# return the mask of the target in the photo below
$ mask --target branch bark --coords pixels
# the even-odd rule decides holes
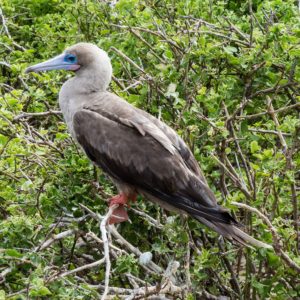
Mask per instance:
[[[280,238],[275,227],[272,224],[268,218],[262,213],[257,209],[246,204],[235,202],[230,202],[234,205],[238,207],[243,208],[256,214],[262,219],[264,220],[270,231],[272,235],[273,239],[273,247],[277,255],[282,258],[282,259],[285,263],[285,264],[295,271],[300,274],[300,266],[295,262],[284,252],[280,243]]]

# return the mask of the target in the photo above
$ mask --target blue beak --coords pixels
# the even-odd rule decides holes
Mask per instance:
[[[44,71],[55,70],[62,70],[60,69],[67,70],[77,71],[80,67],[77,63],[64,61],[66,60],[65,59],[66,54],[61,54],[51,59],[41,63],[28,67],[25,71],[25,73],[34,72]]]

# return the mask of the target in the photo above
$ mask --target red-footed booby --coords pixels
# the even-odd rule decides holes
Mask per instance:
[[[91,43],[79,43],[65,50],[61,55],[42,63],[27,68],[26,72],[33,72],[62,69],[75,71],[75,76],[64,83],[59,94],[59,104],[71,135],[76,139],[92,162],[98,166],[109,175],[118,188],[119,194],[110,200],[110,204],[119,204],[109,223],[118,223],[128,219],[127,211],[124,207],[139,194],[169,210],[187,214],[229,239],[244,245],[270,248],[272,247],[251,237],[237,227],[238,223],[225,208],[218,205],[215,196],[209,187],[196,160],[188,147],[172,128],[148,113],[137,108],[115,95],[107,91],[112,75],[112,68],[110,60],[106,52]]]

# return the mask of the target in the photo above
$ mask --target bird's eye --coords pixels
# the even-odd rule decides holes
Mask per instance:
[[[77,62],[77,57],[75,55],[71,54],[67,54],[65,57],[65,59],[64,59],[66,62],[73,63]]]

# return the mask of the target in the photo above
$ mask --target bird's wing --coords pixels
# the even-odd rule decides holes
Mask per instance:
[[[225,223],[235,222],[227,211],[218,206],[214,196],[207,184],[190,171],[170,140],[157,128],[155,135],[151,130],[155,125],[150,125],[145,122],[139,122],[139,117],[132,112],[124,118],[124,114],[112,113],[102,105],[100,110],[97,106],[91,105],[75,113],[73,120],[73,125],[77,140],[81,144],[89,158],[98,165],[113,178],[142,190],[155,197],[165,201],[170,205],[184,211],[193,216],[200,216],[207,219]],[[163,141],[159,138],[164,135]]]
[[[99,95],[86,106],[87,109],[100,112],[105,115],[109,114],[111,119],[119,118],[119,120],[128,126],[135,127],[143,136],[146,132],[149,134],[164,146],[173,155],[175,150],[182,158],[185,164],[189,169],[192,172],[198,176],[203,182],[207,184],[206,180],[200,168],[198,163],[190,150],[182,139],[173,129],[163,122],[146,112],[133,106],[114,94],[106,92]]]
[[[170,127],[165,123],[159,120],[153,116],[144,111],[140,110],[139,110],[142,114],[157,126],[169,139],[177,150],[180,155],[184,161],[187,167],[195,174],[204,182],[207,184],[206,178],[203,174],[201,169],[197,161],[189,148],[185,143],[181,137]]]
[[[129,127],[134,128],[141,134],[139,135],[145,136],[146,134],[150,135],[158,142],[169,152],[172,154],[175,154],[176,150],[172,143],[160,128],[159,128],[142,115],[137,114],[135,110],[131,110],[129,114],[124,116],[115,113],[96,106],[90,105],[84,107],[85,109],[96,112],[106,118],[123,125]]]

